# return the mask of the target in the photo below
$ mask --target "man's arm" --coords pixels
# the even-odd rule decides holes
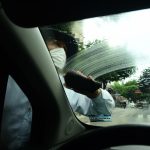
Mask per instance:
[[[70,70],[72,71],[68,71],[64,77],[65,81],[66,88],[67,87],[79,93],[86,95],[91,98],[95,97],[99,95],[101,90],[100,89],[102,85],[101,83],[94,80],[91,76],[87,76],[82,73],[78,71],[74,71]]]
[[[71,104],[74,109],[74,111],[76,111],[84,115],[93,115],[106,114],[110,114],[112,109],[114,106],[114,101],[111,95],[107,91],[102,89],[99,86],[96,90],[92,91],[86,91],[81,89],[77,87],[78,88],[72,88],[70,87],[75,87],[81,85],[81,80],[80,82],[75,81],[77,82],[71,82],[76,85],[75,86],[71,86],[71,84],[69,84],[69,88],[75,91],[74,93],[74,97],[77,97],[75,98],[69,96],[68,98]],[[85,78],[89,78],[87,79],[90,80],[94,82],[94,79],[91,77],[87,77],[81,73],[80,75],[84,77],[83,79]]]

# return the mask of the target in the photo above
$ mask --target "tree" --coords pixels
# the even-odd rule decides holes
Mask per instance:
[[[137,91],[138,87],[137,85],[130,85],[128,86],[124,85],[122,96],[126,97],[128,100],[130,98],[134,101],[136,101],[140,95],[137,95],[135,92],[136,89]]]
[[[144,70],[142,75],[140,76],[139,81],[138,80],[140,90],[144,93],[149,93],[150,91],[150,67],[148,67],[148,68]]]
[[[126,82],[128,83],[122,84],[118,82],[116,82],[112,85],[112,89],[118,93],[122,96],[128,99],[130,98],[134,101],[136,101],[140,95],[137,95],[135,92],[135,90],[139,89],[138,88],[138,84],[136,80],[132,80],[130,81]]]
[[[131,66],[133,67],[130,67],[119,70],[114,71],[107,74],[105,74],[97,78],[97,80],[102,82],[104,86],[105,89],[108,82],[117,81],[124,79],[128,77],[134,73],[135,73],[136,68],[134,67],[136,66]]]
[[[122,84],[118,82],[114,82],[114,84],[110,87],[114,90],[112,91],[116,91],[114,92],[117,93],[122,94],[123,92],[123,85]]]
[[[126,81],[125,86],[135,85],[138,86],[138,82],[136,80],[132,80],[127,82]]]

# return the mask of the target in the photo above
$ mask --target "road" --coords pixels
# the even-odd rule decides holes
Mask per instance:
[[[132,108],[127,107],[127,108],[123,109],[125,108],[114,108],[114,110],[112,112],[112,121],[110,122],[90,122],[89,118],[81,115],[77,117],[81,120],[81,121],[86,123],[87,124],[98,126],[108,126],[113,125],[130,124],[143,124],[150,125],[150,108],[148,109]]]

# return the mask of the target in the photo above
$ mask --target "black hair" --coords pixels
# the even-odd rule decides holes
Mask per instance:
[[[73,36],[63,32],[59,30],[54,29],[47,27],[44,27],[40,28],[40,30],[42,34],[45,41],[46,42],[51,41],[49,40],[54,40],[58,41],[63,42],[66,48],[66,50],[65,48],[66,52],[67,58],[71,57],[73,55],[78,52],[78,44],[76,40]]]

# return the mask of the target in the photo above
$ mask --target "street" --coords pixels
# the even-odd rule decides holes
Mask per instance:
[[[125,108],[114,108],[112,112],[112,121],[110,122],[90,122],[89,118],[82,115],[78,115],[77,117],[83,122],[87,124],[98,126],[108,126],[113,125],[130,124],[141,124],[150,125],[150,108],[148,109],[132,108],[127,107],[127,108],[123,109]]]

